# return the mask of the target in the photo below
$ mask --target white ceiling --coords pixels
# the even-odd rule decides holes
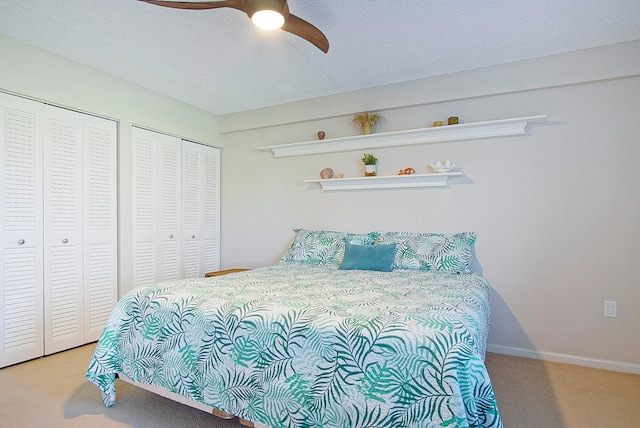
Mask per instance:
[[[197,11],[170,9],[131,0],[0,0],[0,33],[161,93],[216,114],[224,114],[371,87],[554,54],[640,39],[640,0],[304,0],[289,0],[290,12],[318,27],[329,39],[331,50],[326,54],[304,40],[283,31],[267,32],[255,28],[243,12],[227,8]]]

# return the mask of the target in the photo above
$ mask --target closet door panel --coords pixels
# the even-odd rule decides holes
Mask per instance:
[[[201,229],[202,217],[203,213],[201,209],[203,183],[202,182],[202,166],[201,155],[203,146],[199,144],[183,141],[182,151],[183,191],[182,203],[183,211],[184,260],[185,274],[185,278],[203,277],[204,270],[204,266],[201,255],[202,240]]]
[[[117,300],[117,167],[117,127],[114,121],[85,115],[83,122],[84,150],[83,192],[84,196],[84,255],[83,260],[84,274],[85,342],[98,340],[106,322]]]
[[[156,244],[157,232],[157,212],[158,200],[155,183],[156,169],[155,164],[155,153],[153,141],[141,130],[133,127],[132,180],[133,230],[134,240],[133,257],[134,287],[155,284],[157,276],[155,268],[159,265],[158,252]]]
[[[203,215],[202,228],[202,234],[204,245],[203,251],[204,273],[220,270],[220,150],[216,148],[208,147],[203,156],[203,174],[202,181],[203,185],[202,208]]]
[[[42,104],[0,93],[0,186],[4,189],[0,193],[0,235],[3,239],[0,254],[0,275],[2,279],[0,290],[0,367],[41,356],[43,352],[43,229],[42,225],[43,207],[42,203],[43,169],[43,138],[42,131],[43,109]]]
[[[44,285],[45,319],[45,353],[48,354],[84,344],[83,247],[83,199],[82,174],[83,153],[82,114],[49,106],[45,106],[45,116],[44,137],[46,141],[44,155]]]
[[[167,136],[162,136],[160,148],[160,186],[159,228],[161,263],[160,276],[157,281],[175,280],[182,278],[181,250],[180,246],[181,222],[181,173],[181,145],[179,139]]]
[[[219,149],[183,140],[183,224],[185,272],[185,277],[201,277],[207,272],[219,270]]]
[[[181,139],[134,127],[133,132],[133,158],[132,180],[134,253],[134,286],[151,285],[159,281],[179,279],[182,274],[180,234],[181,230],[180,202]]]

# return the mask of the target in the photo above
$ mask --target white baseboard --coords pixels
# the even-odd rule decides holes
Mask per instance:
[[[549,352],[544,352],[522,348],[511,347],[499,345],[487,344],[487,351],[495,353],[541,360],[564,363],[594,368],[636,374],[640,374],[640,364],[636,364],[577,356],[573,355]]]

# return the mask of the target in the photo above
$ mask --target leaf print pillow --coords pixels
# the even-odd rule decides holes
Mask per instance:
[[[397,248],[394,263],[394,269],[406,269],[431,270],[455,273],[467,273],[473,257],[472,251],[476,236],[474,232],[464,232],[453,234],[423,233],[408,232],[376,232],[377,236],[375,245],[396,243]]]
[[[333,231],[316,231],[301,229],[294,229],[295,236],[289,248],[280,261],[295,261],[319,265],[340,265],[344,256],[345,244],[349,243],[363,245],[371,245],[374,241],[374,235],[368,234],[361,234]]]

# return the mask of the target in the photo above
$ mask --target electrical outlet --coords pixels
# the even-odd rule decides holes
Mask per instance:
[[[604,304],[604,316],[607,317],[613,317],[613,318],[617,317],[617,302],[615,301],[605,301]]]

